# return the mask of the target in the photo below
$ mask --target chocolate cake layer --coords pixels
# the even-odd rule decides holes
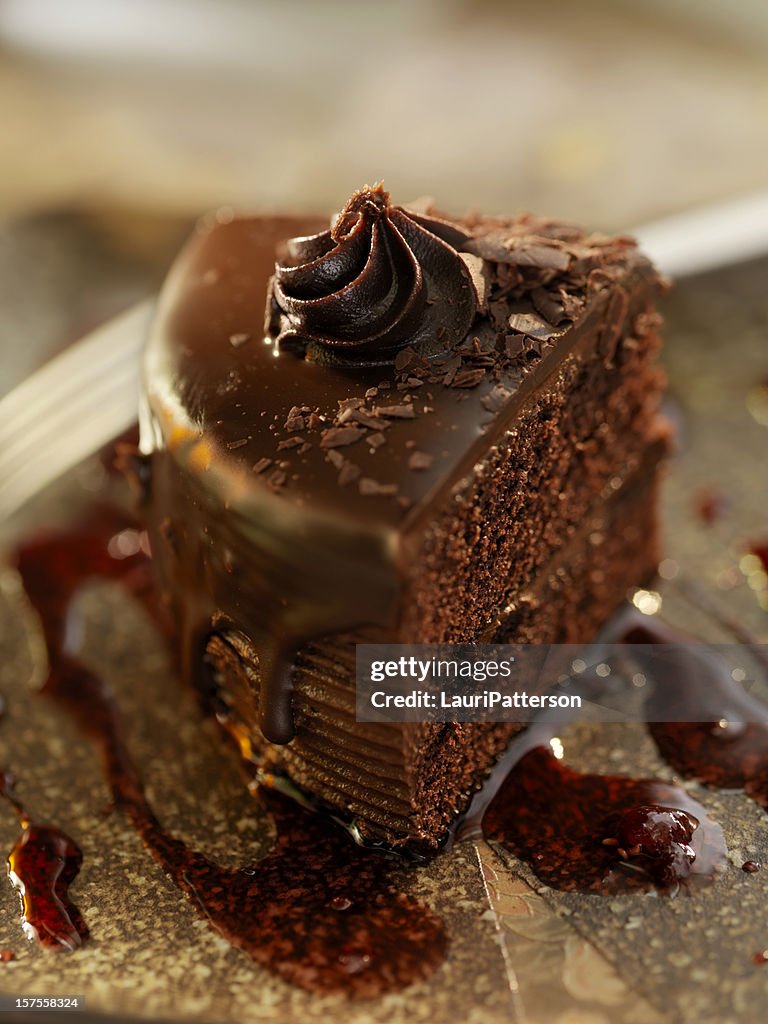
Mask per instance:
[[[213,218],[203,223],[169,276],[146,356],[140,442],[152,469],[145,509],[161,586],[178,623],[184,673],[205,691],[215,682],[243,746],[290,774],[305,791],[359,822],[367,836],[436,845],[515,727],[376,727],[355,722],[352,701],[355,641],[590,640],[630,587],[647,581],[657,555],[653,493],[667,432],[657,413],[661,380],[654,363],[658,343],[652,306],[660,286],[652,268],[627,239],[610,239],[531,217],[448,221],[427,208],[395,208],[378,188],[357,193],[327,233],[318,221],[283,218]],[[560,579],[574,588],[569,600],[553,599]]]

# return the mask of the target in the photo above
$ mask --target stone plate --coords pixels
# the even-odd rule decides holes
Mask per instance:
[[[551,891],[511,856],[482,842],[464,841],[426,867],[402,869],[403,886],[434,907],[448,925],[450,957],[429,981],[380,1000],[357,1002],[309,995],[274,978],[216,935],[149,857],[130,825],[112,810],[97,755],[66,718],[36,692],[45,672],[36,625],[11,570],[0,573],[0,690],[9,710],[0,727],[0,764],[12,768],[20,795],[38,819],[50,821],[75,837],[85,861],[71,893],[90,927],[90,941],[74,953],[52,953],[25,941],[20,928],[16,893],[0,885],[0,948],[12,949],[16,959],[0,965],[0,995],[84,994],[89,1019],[229,1022],[323,1020],[342,1013],[348,1024],[379,1021],[506,1021],[566,1024],[652,1024],[656,1021],[753,1021],[762,1017],[768,996],[768,966],[755,966],[752,955],[768,946],[768,870],[749,876],[740,869],[744,859],[768,861],[765,815],[746,797],[684,784],[724,827],[730,851],[727,868],[710,888],[672,899],[646,895],[603,898]],[[665,618],[710,640],[734,641],[723,620],[735,621],[758,641],[768,642],[767,581],[742,557],[750,542],[768,538],[766,517],[768,428],[768,261],[681,282],[665,302],[667,367],[681,446],[670,467],[664,494],[665,560],[659,591]],[[142,610],[113,585],[89,586],[79,598],[87,626],[84,642],[89,660],[107,674],[119,701],[131,749],[142,770],[148,794],[167,828],[222,864],[241,865],[270,842],[270,825],[246,792],[238,760],[173,676],[163,644]],[[17,223],[0,232],[0,279],[6,292],[1,310],[3,391],[40,359],[128,301],[154,289],[186,226],[149,218],[60,213]],[[640,725],[582,725],[564,734],[568,762],[579,768],[672,778]],[[65,520],[100,482],[103,469],[94,459],[37,497],[13,525],[18,534]],[[19,833],[11,810],[0,803],[0,850],[10,850]]]

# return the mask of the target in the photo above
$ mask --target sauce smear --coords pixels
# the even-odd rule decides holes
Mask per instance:
[[[27,937],[50,949],[71,950],[79,948],[88,936],[88,928],[79,910],[69,899],[68,890],[78,873],[82,862],[82,854],[76,843],[64,832],[52,826],[33,822],[14,792],[12,778],[8,772],[0,771],[0,797],[10,804],[18,816],[22,827],[21,835],[10,852],[7,863],[9,879],[20,896],[22,928]]]
[[[622,776],[579,773],[561,762],[547,746],[536,746],[523,756],[509,774],[485,813],[482,826],[487,839],[495,840],[528,863],[538,878],[554,889],[606,895],[646,890],[676,891],[679,886],[711,881],[726,854],[721,828],[707,816],[705,809],[678,787],[655,780],[637,780]]]
[[[146,540],[136,524],[111,507],[95,506],[70,530],[36,537],[18,549],[16,560],[27,593],[41,619],[51,671],[43,692],[69,713],[101,750],[114,805],[130,819],[150,853],[190,900],[215,931],[285,980],[314,992],[337,992],[356,997],[373,997],[428,978],[446,956],[447,939],[443,923],[428,907],[396,887],[392,869],[404,866],[383,854],[360,850],[344,832],[271,791],[261,795],[277,826],[278,838],[272,851],[261,860],[237,869],[223,868],[165,831],[147,800],[138,771],[123,740],[118,709],[107,684],[72,654],[67,645],[75,592],[91,576],[119,580],[155,610]],[[60,879],[66,879],[74,861],[65,854]]]

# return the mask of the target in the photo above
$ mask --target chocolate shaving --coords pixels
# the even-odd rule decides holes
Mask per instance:
[[[444,364],[445,374],[442,381],[445,386],[450,386],[457,372],[460,368],[462,364],[461,356],[455,354]]]
[[[409,403],[405,403],[400,405],[386,406],[375,406],[373,410],[374,415],[390,418],[401,419],[411,419],[415,418],[415,411],[413,405]]]
[[[251,335],[244,332],[238,332],[230,335],[229,339],[230,343],[234,348],[238,348],[250,340]]]
[[[243,438],[238,440],[232,441],[226,443],[226,447],[230,450],[234,450],[240,448],[248,443],[248,438]]]
[[[358,487],[361,495],[366,496],[392,496],[397,494],[398,488],[396,484],[382,484],[375,480],[369,477],[362,477],[359,481]]]
[[[485,262],[480,256],[472,253],[459,253],[460,257],[466,265],[476,292],[478,301],[478,308],[481,313],[485,313],[490,287],[488,272]]]
[[[489,393],[480,399],[481,405],[489,412],[496,413],[500,411],[512,393],[503,384],[497,384]]]
[[[627,314],[629,303],[627,292],[624,288],[619,287],[613,292],[607,306],[604,322],[598,341],[598,349],[606,365],[612,365]]]
[[[562,332],[535,313],[512,313],[508,318],[508,326],[515,332],[526,334],[532,337],[546,340]]]
[[[613,268],[597,267],[590,271],[587,278],[587,292],[590,293],[611,287],[621,277],[620,272]]]
[[[361,473],[359,466],[345,459],[338,476],[338,481],[339,485],[343,486],[356,480],[360,477]]]
[[[481,237],[472,239],[465,246],[467,251],[488,261],[517,266],[559,271],[567,271],[571,262],[571,255],[553,241],[535,236],[521,238],[507,237],[497,231]]]
[[[387,439],[383,433],[374,433],[368,436],[367,441],[371,448],[375,449],[385,444]]]
[[[570,292],[561,287],[559,290],[565,316],[569,319],[574,320],[585,306],[585,298],[581,295]]]
[[[659,328],[662,322],[662,318],[655,310],[646,310],[638,315],[635,320],[634,327],[634,332],[641,337]]]
[[[260,459],[256,462],[252,468],[254,473],[258,474],[262,473],[273,464],[273,460],[265,457]]]
[[[341,426],[328,428],[322,432],[320,444],[321,448],[332,448],[346,446],[353,444],[359,440],[364,436],[365,431],[355,426]]]
[[[287,475],[283,470],[277,469],[267,479],[268,486],[275,491],[280,489],[285,483],[287,479]]]
[[[345,462],[346,461],[342,453],[334,449],[332,449],[327,452],[326,457],[327,461],[333,465],[336,469],[341,469]]]
[[[516,359],[525,351],[527,339],[524,335],[515,334],[517,335],[510,335],[505,338],[505,352],[508,357],[512,359]]]
[[[362,409],[348,410],[347,418],[369,429],[378,431],[388,429],[390,425],[387,420],[373,415]]]
[[[434,460],[434,455],[420,451],[414,451],[410,456],[408,460],[408,468],[412,470],[418,470],[422,471],[430,468]]]
[[[456,374],[451,386],[455,388],[473,388],[479,384],[484,378],[487,372],[485,368],[466,369]]]
[[[342,414],[347,410],[361,408],[364,404],[364,400],[355,396],[354,398],[340,399],[338,402],[339,409]]]
[[[400,373],[421,361],[415,350],[411,347],[407,347],[398,352],[394,362],[395,372]]]
[[[293,406],[289,412],[284,424],[284,429],[292,433],[304,430],[306,426],[306,422],[304,414],[310,412],[309,407],[305,406]]]
[[[532,302],[537,312],[552,325],[556,326],[561,323],[565,316],[562,302],[557,294],[549,291],[541,286],[532,290],[531,295]]]
[[[286,450],[298,447],[304,443],[304,439],[299,436],[293,436],[280,441],[277,446],[278,451]]]

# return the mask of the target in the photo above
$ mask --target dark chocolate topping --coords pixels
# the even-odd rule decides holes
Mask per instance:
[[[470,241],[470,235],[453,224],[390,205],[389,195],[380,184],[354,193],[329,230],[286,242],[284,259],[277,262],[268,297],[266,331],[278,344],[313,361],[338,365],[363,365],[392,363],[397,351],[408,345],[427,358],[443,352],[464,338],[477,313],[477,294],[467,265],[457,250]]]

